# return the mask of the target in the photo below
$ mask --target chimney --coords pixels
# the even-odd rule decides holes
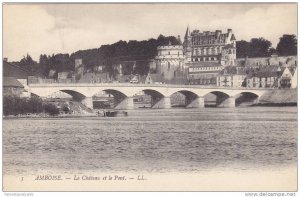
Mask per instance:
[[[229,34],[232,33],[232,29],[227,29],[227,33]]]
[[[216,30],[216,34],[215,32],[217,38],[218,37],[219,37],[221,33],[221,30]]]

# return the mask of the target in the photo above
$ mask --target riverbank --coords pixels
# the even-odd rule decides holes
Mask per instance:
[[[274,89],[274,90],[267,92],[261,96],[261,97],[259,100],[258,106],[297,106],[297,89]]]
[[[50,115],[46,113],[42,113],[40,114],[23,114],[13,115],[3,116],[4,119],[22,118],[66,118],[83,117],[97,117],[97,115],[93,113],[70,114],[66,114]]]

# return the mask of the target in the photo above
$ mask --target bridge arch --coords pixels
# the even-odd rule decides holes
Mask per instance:
[[[75,101],[79,101],[80,102],[86,98],[87,97],[83,94],[77,91],[67,89],[63,89],[58,91],[66,93],[71,96],[72,96],[72,97]]]
[[[194,107],[199,107],[199,105],[195,106],[196,105],[191,105],[198,97],[199,99],[199,95],[193,91],[187,90],[182,89],[172,93],[170,96],[171,100],[171,105],[173,106],[177,106]]]
[[[143,93],[151,96],[151,107],[154,108],[170,108],[171,106],[171,104],[170,97],[167,96],[162,92],[153,88],[148,88],[144,89],[140,89],[142,90],[138,92],[145,92]]]
[[[142,91],[146,94],[156,98],[160,98],[165,97],[165,95],[159,91],[152,89],[143,89]]]
[[[216,90],[208,92],[204,95],[204,102],[206,106],[217,107],[223,107],[225,106],[227,102],[225,101],[229,101],[230,97],[231,96],[227,93],[222,91]]]
[[[261,95],[254,93],[256,92],[248,91],[243,91],[241,92],[235,96],[236,100],[236,106],[245,105],[252,105],[258,102],[258,100],[260,96]]]
[[[119,108],[119,109],[123,108],[125,104],[124,103],[122,105],[122,101],[123,102],[127,99],[128,96],[124,92],[117,89],[102,89],[104,90],[100,90],[102,91],[113,96],[113,101],[115,108]]]

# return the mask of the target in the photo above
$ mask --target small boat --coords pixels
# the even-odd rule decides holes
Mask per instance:
[[[123,117],[128,116],[128,113],[124,111],[105,111],[104,113],[104,117]]]

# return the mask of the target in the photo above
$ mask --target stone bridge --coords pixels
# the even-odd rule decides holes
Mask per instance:
[[[235,107],[237,97],[242,95],[253,98],[253,102],[257,101],[265,92],[270,91],[270,89],[261,89],[239,88],[212,87],[204,86],[182,85],[158,84],[127,84],[109,83],[105,84],[101,83],[86,84],[80,83],[69,83],[65,84],[59,83],[54,83],[52,84],[32,84],[28,85],[30,93],[34,94],[40,97],[45,98],[58,91],[64,92],[72,96],[74,100],[76,100],[82,103],[89,108],[93,108],[93,96],[101,91],[103,91],[114,96],[114,98],[118,101],[115,107],[117,109],[133,109],[134,105],[133,98],[137,93],[142,92],[152,97],[152,108],[171,108],[171,103],[170,99],[171,95],[177,92],[181,93],[185,96],[187,108],[197,108],[204,107],[204,96],[210,93],[216,95],[216,106],[221,107]]]

